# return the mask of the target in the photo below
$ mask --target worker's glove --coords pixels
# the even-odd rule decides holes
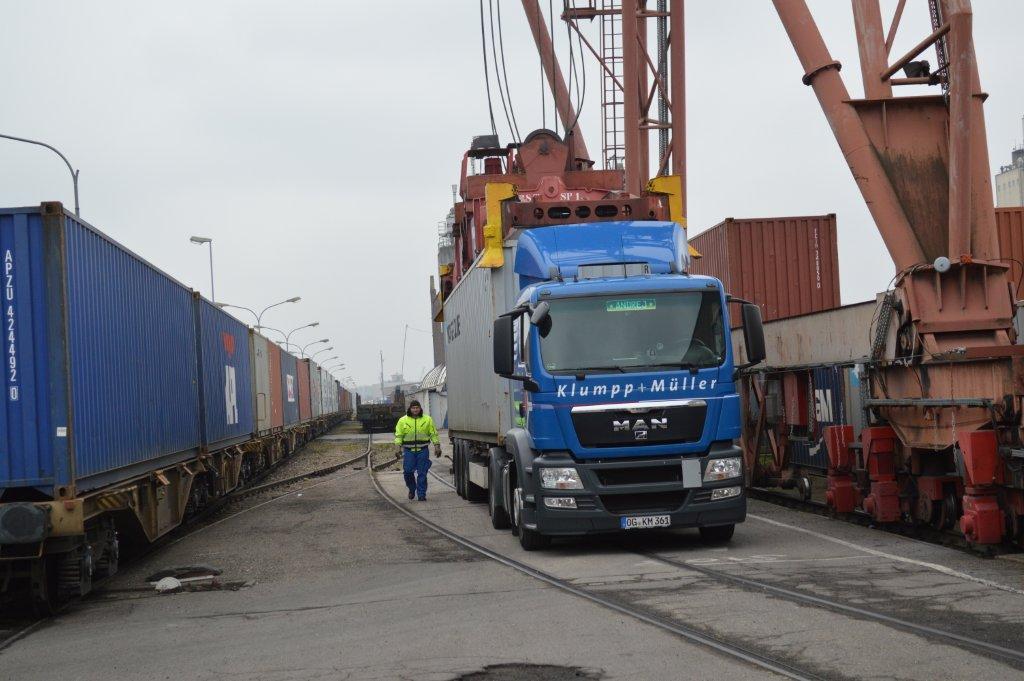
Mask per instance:
[[[435,444],[434,449],[435,458],[440,458],[442,454],[442,450],[440,444]]]

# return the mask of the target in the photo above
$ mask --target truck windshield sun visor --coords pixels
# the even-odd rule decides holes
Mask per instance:
[[[724,322],[719,291],[686,291],[682,292],[660,292],[629,295],[613,294],[548,300],[550,325],[547,335],[541,337],[541,353],[544,369],[553,374],[593,371],[617,371],[621,372],[671,367],[692,370],[721,366],[726,354]]]

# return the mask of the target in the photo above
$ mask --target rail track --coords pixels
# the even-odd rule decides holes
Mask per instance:
[[[812,499],[804,499],[782,492],[767,488],[755,487],[748,487],[747,492],[749,497],[777,505],[884,531],[894,534],[960,550],[976,556],[987,558],[1009,553],[1020,553],[1020,549],[1011,544],[995,545],[974,545],[967,541],[960,532],[953,530],[941,530],[925,525],[917,525],[906,522],[888,523],[879,523],[867,513],[859,510],[852,513],[836,513],[823,502]]]
[[[809,605],[906,631],[934,641],[972,650],[1024,666],[1024,650],[1009,648],[972,637],[914,622],[837,600],[790,589],[766,582],[699,565],[695,565],[660,553],[637,549],[630,552],[638,556],[675,568],[698,573],[713,580],[753,592],[766,594],[802,605]],[[650,617],[656,620],[662,619],[634,607],[612,601],[603,595],[597,596],[545,573],[541,573],[506,556],[497,556],[491,551],[436,525],[401,506],[385,495],[387,500],[404,512],[461,544],[549,583],[603,605],[605,600],[610,600],[614,610],[659,626],[658,622],[646,619]],[[701,638],[683,637],[704,645],[704,639],[714,640],[716,650],[730,654],[718,646],[733,646],[738,654],[732,655],[760,667],[788,675],[784,670],[799,671],[786,663],[755,653],[756,658],[748,659],[749,650],[709,636],[704,633],[686,628]],[[451,489],[456,487],[431,470],[430,475],[437,481]],[[674,622],[668,627],[660,627],[678,634],[677,628],[685,628]],[[802,672],[797,678],[820,678],[811,672]],[[385,493],[374,480],[378,492]]]
[[[802,669],[787,662],[761,653],[745,645],[716,636],[678,622],[670,620],[656,613],[606,595],[587,590],[555,576],[485,547],[435,523],[397,502],[385,492],[375,474],[371,471],[371,479],[375,489],[382,498],[403,514],[470,550],[509,567],[560,590],[577,596],[609,610],[656,627],[690,642],[709,648],[719,653],[746,663],[756,668],[792,679],[810,681],[819,680],[827,678],[812,670]],[[455,489],[452,484],[431,472],[434,478],[450,488]]]
[[[314,478],[326,476],[366,460],[372,454],[373,434],[368,434],[365,451],[338,463],[308,471],[300,474],[234,491],[216,500],[164,537],[131,557],[129,564],[166,548],[201,530],[223,522],[254,508],[250,507],[224,516],[209,524],[203,524],[231,505],[250,497]],[[65,611],[81,599],[73,599],[62,605],[55,615],[17,619],[0,620],[0,652],[44,625],[53,617]],[[280,466],[275,466],[266,470],[255,481],[262,481]],[[309,487],[304,487],[266,500],[262,505]],[[392,459],[375,465],[381,468],[394,464]],[[111,578],[96,581],[98,591]],[[281,462],[282,464],[296,460],[293,456]]]

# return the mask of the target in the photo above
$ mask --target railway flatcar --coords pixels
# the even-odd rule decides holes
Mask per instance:
[[[171,277],[53,202],[36,207],[0,210],[0,251],[4,259],[5,370],[0,429],[0,604],[28,596],[43,610],[90,590],[94,579],[116,573],[124,542],[143,544],[163,536],[212,500],[235,489],[338,420],[337,409],[300,422],[296,359]]]

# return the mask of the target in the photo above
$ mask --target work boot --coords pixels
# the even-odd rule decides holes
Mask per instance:
[[[415,497],[415,492],[411,490],[408,493],[408,498],[409,500],[413,500]]]

